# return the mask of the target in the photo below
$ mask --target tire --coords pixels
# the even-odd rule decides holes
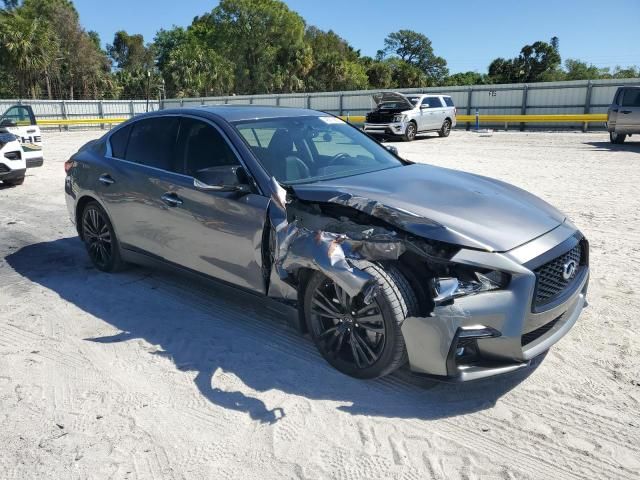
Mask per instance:
[[[616,132],[610,132],[610,139],[611,143],[616,144],[623,144],[626,138],[626,134],[620,134]]]
[[[417,128],[416,124],[412,121],[410,121],[407,125],[403,139],[408,142],[415,140],[417,132]]]
[[[445,119],[441,128],[438,132],[439,137],[447,137],[450,135],[451,129],[451,122],[449,119]]]
[[[25,179],[24,175],[23,177],[16,178],[9,180],[4,180],[3,182],[8,185],[11,186],[16,186],[21,185],[24,183]]]
[[[352,299],[324,274],[317,272],[313,274],[305,291],[304,306],[306,324],[312,338],[321,355],[335,368],[346,375],[362,379],[370,379],[388,375],[406,363],[408,358],[405,343],[400,326],[405,319],[418,311],[416,296],[406,279],[397,268],[363,261],[361,269],[374,277],[379,285],[378,293],[370,305],[365,305],[360,294]]]
[[[124,267],[124,263],[121,258],[120,247],[111,222],[105,211],[97,202],[93,201],[86,204],[80,216],[80,227],[82,234],[82,238],[90,258],[93,264],[98,270],[109,273],[119,271]]]

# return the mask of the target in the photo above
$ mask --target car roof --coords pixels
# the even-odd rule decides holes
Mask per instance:
[[[163,110],[153,113],[174,114],[202,116],[206,117],[210,114],[220,117],[229,122],[270,118],[296,117],[309,116],[328,116],[329,114],[315,110],[298,108],[274,106],[242,105],[211,105],[209,106],[176,108]]]

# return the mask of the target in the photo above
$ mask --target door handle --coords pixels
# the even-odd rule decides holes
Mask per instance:
[[[628,110],[622,110],[621,113],[624,114],[629,114],[633,112],[629,110]]]
[[[171,207],[175,207],[179,206],[183,204],[183,202],[175,193],[171,192],[167,192],[161,196],[161,200],[166,204]]]
[[[104,185],[108,186],[115,183],[115,180],[108,174],[102,174],[98,179],[98,181]]]

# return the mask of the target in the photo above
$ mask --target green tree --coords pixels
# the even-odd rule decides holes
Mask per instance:
[[[492,83],[488,75],[476,72],[470,71],[467,72],[462,72],[451,75],[447,77],[443,83],[443,85],[447,86],[468,85],[480,85]]]
[[[539,40],[531,45],[525,45],[521,50],[519,55],[512,59],[497,58],[489,65],[489,75],[494,83],[513,83],[536,82],[554,80],[561,76],[559,67],[561,66],[561,58],[558,50],[559,40],[555,36],[552,40],[553,45]]]
[[[305,40],[311,49],[312,59],[312,66],[307,74],[306,87],[308,91],[330,91],[367,88],[368,80],[365,66],[359,62],[359,52],[353,49],[347,42],[332,31],[325,32],[313,26],[306,29]]]
[[[107,52],[117,68],[123,70],[134,71],[141,70],[146,71],[152,69],[154,63],[152,49],[145,46],[143,36],[139,34],[129,34],[122,30],[115,33],[113,43],[107,46]]]
[[[601,69],[592,64],[588,64],[582,61],[574,59],[567,59],[565,62],[565,71],[566,69],[565,78],[567,80],[574,80],[597,79],[601,78],[609,73],[608,69]]]
[[[2,11],[0,18],[0,43],[3,47],[1,53],[3,62],[13,71],[18,82],[18,93],[21,98],[28,95],[35,99],[39,94],[39,80],[42,72],[49,69],[54,60],[56,43],[52,30],[46,23],[38,19],[34,19],[23,16],[16,9],[10,12]]]
[[[311,49],[304,41],[305,24],[304,20],[279,0],[222,0],[212,12],[196,19],[192,26],[215,51],[235,63],[236,91],[240,93],[260,93],[300,91],[304,89],[304,81],[312,65]]]
[[[171,83],[175,89],[175,93],[178,97],[218,95],[229,94],[233,89],[234,81],[233,64],[205,45],[191,41],[180,44],[171,50],[165,64],[165,71],[171,79]]]
[[[434,85],[441,83],[448,74],[447,63],[445,59],[435,55],[432,45],[431,40],[423,34],[410,30],[403,29],[392,33],[387,36],[384,41],[384,54],[387,56],[391,55],[421,70],[426,77],[428,83]]]

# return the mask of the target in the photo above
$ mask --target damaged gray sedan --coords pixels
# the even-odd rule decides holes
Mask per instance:
[[[270,107],[217,106],[169,110],[138,116],[83,147],[64,165],[67,172],[65,188],[69,213],[96,269],[115,272],[128,262],[161,265],[217,279],[298,307],[298,330],[309,333],[323,357],[338,370],[354,377],[373,378],[389,374],[407,362],[414,373],[465,381],[521,369],[563,337],[575,323],[585,304],[589,273],[587,240],[563,214],[533,195],[505,183],[477,175],[405,161],[341,119],[311,110]]]

